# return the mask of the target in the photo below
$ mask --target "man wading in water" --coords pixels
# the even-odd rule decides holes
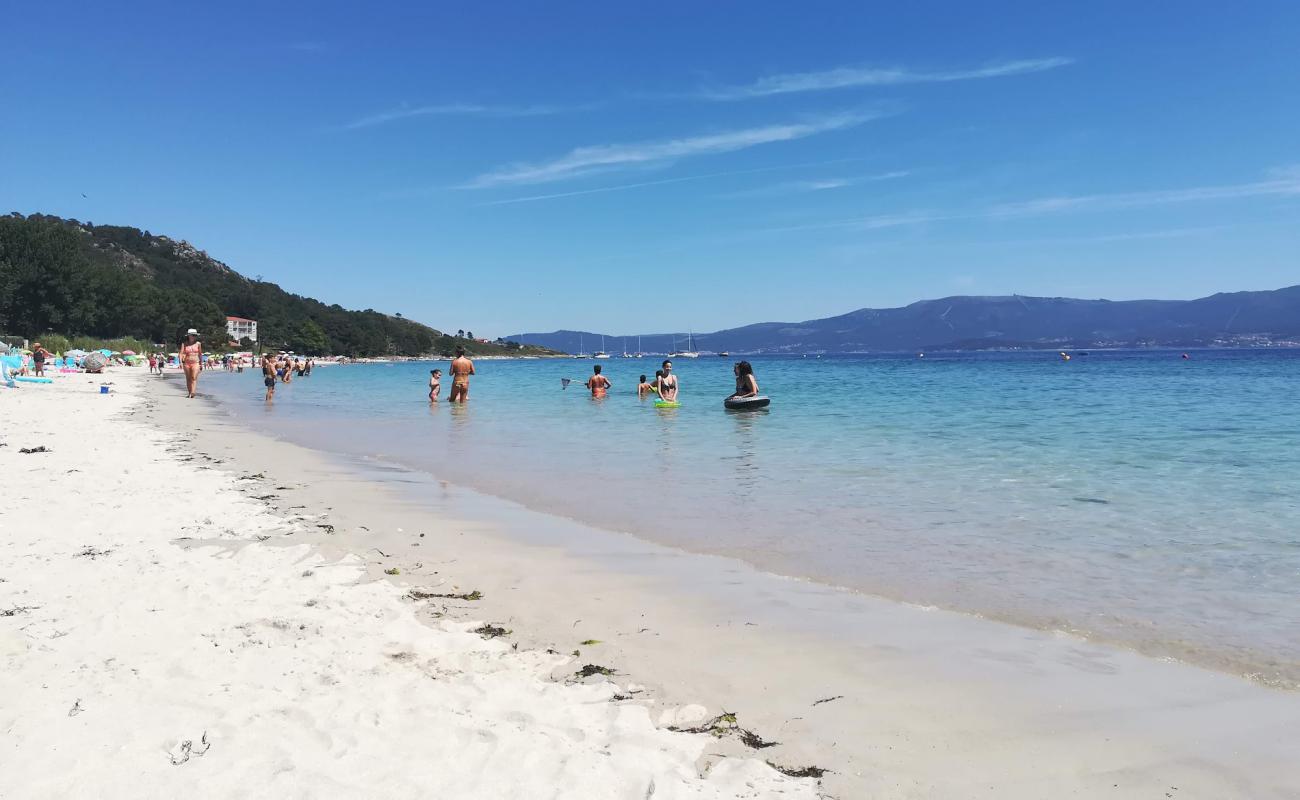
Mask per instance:
[[[457,347],[455,356],[450,365],[450,371],[453,380],[448,399],[452,403],[459,402],[463,403],[468,399],[469,377],[475,374],[473,362],[465,356],[465,351],[463,347]]]
[[[591,392],[593,398],[602,398],[606,396],[608,390],[613,386],[607,378],[601,374],[601,365],[598,364],[593,367],[593,374],[586,382],[586,386]]]

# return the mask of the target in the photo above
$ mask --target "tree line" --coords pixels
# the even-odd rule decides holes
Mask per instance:
[[[446,354],[459,345],[476,354],[542,350],[505,343],[484,345],[464,336],[453,337],[416,322],[373,310],[353,311],[287,292],[273,283],[245,277],[187,244],[131,227],[98,225],[43,215],[0,217],[0,333],[36,338],[47,332],[108,338],[135,337],[168,343],[177,342],[186,329],[196,327],[210,346],[227,341],[225,315],[257,319],[259,340],[264,347],[306,353],[359,356]]]

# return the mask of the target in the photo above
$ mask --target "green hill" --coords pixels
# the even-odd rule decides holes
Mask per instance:
[[[500,341],[488,344],[446,334],[417,322],[371,310],[353,311],[287,292],[273,283],[247,278],[188,243],[129,227],[100,225],[38,214],[25,217],[16,213],[0,218],[0,333],[36,338],[49,332],[111,339],[125,336],[173,344],[188,327],[198,328],[210,347],[226,342],[225,317],[229,315],[258,320],[259,342],[265,347],[311,354],[340,354],[354,357],[444,355],[463,345],[473,355],[534,355],[552,352],[543,348]]]

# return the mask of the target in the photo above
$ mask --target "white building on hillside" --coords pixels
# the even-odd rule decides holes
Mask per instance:
[[[251,341],[257,341],[257,321],[239,317],[231,316],[226,316],[226,322],[227,330],[231,341],[238,342],[247,337]]]

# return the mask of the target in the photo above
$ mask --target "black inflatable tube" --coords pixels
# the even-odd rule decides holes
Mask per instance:
[[[771,402],[769,397],[763,396],[756,396],[744,398],[728,398],[724,400],[724,407],[731,410],[749,410],[766,408]]]

